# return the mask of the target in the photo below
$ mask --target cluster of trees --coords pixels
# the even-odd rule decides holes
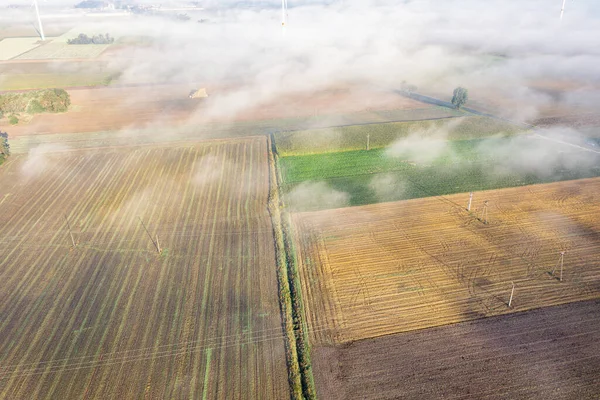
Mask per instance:
[[[9,93],[0,94],[0,118],[6,115],[9,119],[9,122],[14,125],[18,123],[18,113],[24,113],[33,114],[47,112],[55,113],[67,111],[71,103],[70,96],[64,89],[44,89],[18,93],[13,92]]]
[[[100,9],[104,7],[105,5],[105,1],[103,0],[86,0],[79,3],[74,6],[76,8],[83,8]]]
[[[108,33],[104,35],[100,34],[90,37],[85,34],[81,33],[75,39],[70,39],[66,42],[69,44],[110,44],[114,42],[114,38],[110,37]]]
[[[109,8],[120,9],[124,9],[128,7],[134,1],[128,0],[118,0],[114,1],[100,0],[85,0],[76,4],[73,8],[96,9],[102,9]]]
[[[10,155],[10,147],[8,141],[8,134],[5,132],[0,131],[0,155],[3,159],[4,158]]]
[[[460,109],[468,100],[468,90],[462,87],[458,87],[453,91],[453,96],[451,102],[457,109]]]

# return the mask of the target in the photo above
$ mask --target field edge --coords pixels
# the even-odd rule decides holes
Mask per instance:
[[[268,143],[269,177],[270,188],[269,193],[269,211],[272,221],[276,251],[277,273],[279,285],[280,306],[283,314],[282,318],[285,326],[286,350],[288,361],[288,375],[290,380],[292,397],[296,399],[316,399],[316,394],[310,354],[310,349],[306,331],[307,327],[302,304],[301,289],[297,267],[296,258],[290,231],[291,227],[289,213],[280,211],[285,208],[279,192],[281,178],[278,168],[278,158],[272,135],[268,135],[267,139]]]

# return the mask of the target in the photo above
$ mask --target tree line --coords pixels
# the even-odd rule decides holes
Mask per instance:
[[[81,33],[75,38],[67,40],[67,44],[110,44],[114,43],[114,38],[107,33],[105,35],[101,34],[95,35],[91,37],[85,34]]]

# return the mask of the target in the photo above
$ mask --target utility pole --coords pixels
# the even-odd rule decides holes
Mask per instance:
[[[366,150],[369,151],[370,149],[370,133],[367,133],[367,143]]]
[[[514,282],[510,282],[512,283],[512,288],[510,298],[508,303],[508,307],[510,308],[512,303],[513,296],[514,294],[515,286]]]
[[[554,276],[554,274],[559,265],[560,265],[560,277],[559,279],[562,283],[563,274],[564,256],[566,252],[561,250],[559,259],[553,270],[551,274]]]
[[[467,209],[467,211],[471,212],[470,211],[472,203],[473,196],[473,192],[470,192],[468,204]]]
[[[156,235],[156,244],[159,255],[160,254],[162,253],[162,249],[161,249],[158,237],[158,235]]]
[[[156,242],[155,242],[146,226],[141,218],[142,217],[138,217],[148,236],[153,244],[156,248],[158,253],[160,254],[161,252],[160,246],[158,242],[158,235],[156,235]]]
[[[65,214],[65,218],[67,225],[68,229],[72,243],[73,247],[76,247],[76,243],[74,239],[74,237],[72,233],[71,228],[67,217]]]
[[[480,220],[485,224],[487,224],[488,210],[488,201],[487,199],[484,203],[482,211]]]

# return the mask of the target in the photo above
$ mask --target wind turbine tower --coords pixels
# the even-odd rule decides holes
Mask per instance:
[[[42,41],[45,41],[45,37],[42,25],[40,16],[39,11],[37,0],[34,0],[34,5],[38,21],[39,28],[39,32]]]
[[[565,6],[566,2],[566,0],[563,0],[562,7],[561,6],[560,20],[562,21],[564,13]]]
[[[282,29],[284,29],[286,25],[287,21],[287,0],[282,0]]]

